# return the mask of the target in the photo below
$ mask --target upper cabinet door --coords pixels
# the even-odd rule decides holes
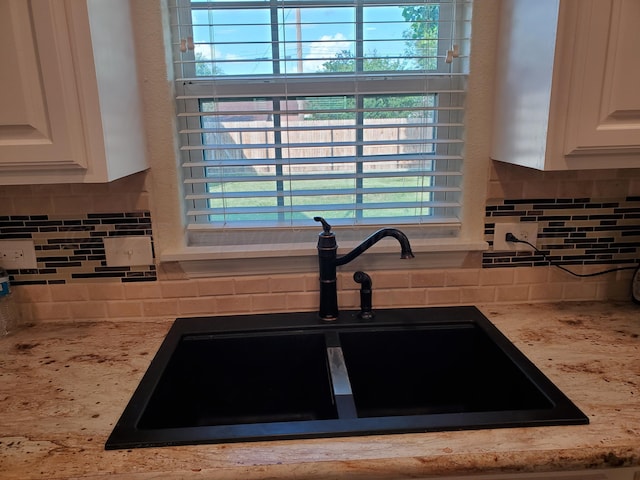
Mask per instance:
[[[575,91],[571,99],[569,115],[572,128],[568,129],[565,144],[565,154],[614,153],[640,153],[640,2],[636,0],[592,1],[578,11],[580,18],[576,44],[576,64],[574,69]]]
[[[128,0],[0,0],[0,66],[0,184],[26,184],[106,182],[147,169],[141,101],[138,89],[134,43]]]
[[[499,41],[492,149],[493,159],[543,170],[624,168],[640,168],[640,19],[640,0],[547,0],[540,2],[525,0],[503,0]]]
[[[0,144],[0,165],[4,170],[34,168],[87,169],[77,89],[74,76],[67,73],[74,70],[69,36],[58,33],[69,31],[63,9],[51,9],[51,2],[38,2],[38,8],[32,8],[32,2],[21,0],[0,0],[0,66]]]

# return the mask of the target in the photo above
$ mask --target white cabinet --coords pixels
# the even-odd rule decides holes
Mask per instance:
[[[106,182],[147,169],[141,104],[134,52],[133,35],[128,0],[0,0],[0,165],[0,185],[54,183]]]
[[[547,0],[540,2],[528,0],[503,0],[502,5],[495,92],[494,127],[491,158],[542,170],[618,168],[640,168],[640,27],[640,0]]]

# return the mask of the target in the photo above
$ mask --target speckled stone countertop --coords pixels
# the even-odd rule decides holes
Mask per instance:
[[[120,479],[194,478],[237,479],[394,479],[463,474],[529,471],[574,470],[613,466],[640,466],[640,306],[594,302],[548,304],[479,306],[485,315],[590,417],[590,425],[485,430],[229,444],[104,451],[104,443],[172,323],[127,321],[39,324],[0,340],[0,475],[1,479],[66,478],[98,479],[108,475]]]

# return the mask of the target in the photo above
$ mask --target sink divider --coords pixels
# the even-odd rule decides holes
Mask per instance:
[[[355,405],[347,368],[345,362],[338,334],[335,332],[326,332],[325,336],[327,347],[327,359],[331,380],[332,389],[338,415],[339,419],[348,418],[357,418],[357,411]]]

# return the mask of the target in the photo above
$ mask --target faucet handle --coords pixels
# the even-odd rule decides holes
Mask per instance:
[[[314,221],[322,223],[324,234],[328,234],[327,235],[331,233],[331,225],[322,217],[316,216],[315,218],[314,216]]]

